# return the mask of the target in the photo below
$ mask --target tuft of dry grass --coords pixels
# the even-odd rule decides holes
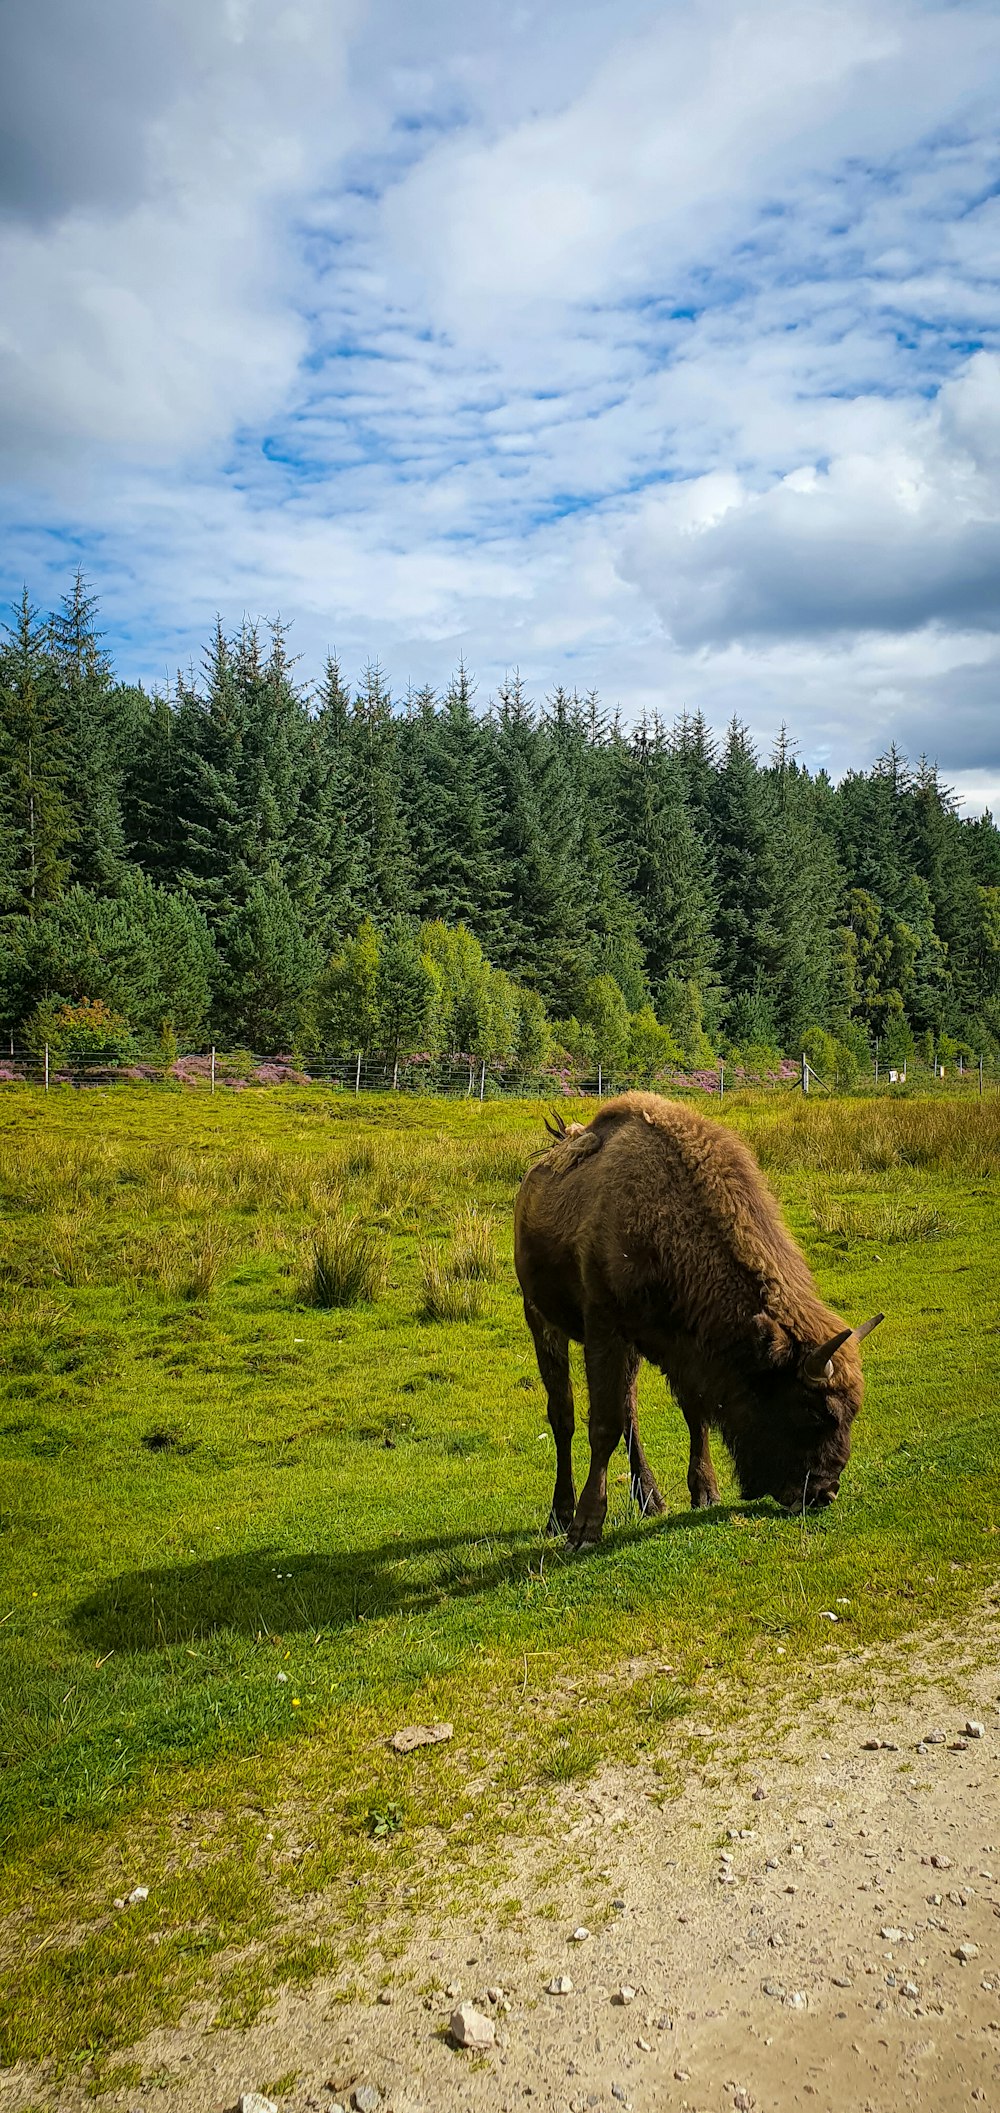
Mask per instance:
[[[455,1223],[449,1271],[455,1278],[472,1281],[495,1282],[500,1274],[500,1265],[492,1222],[470,1206]]]
[[[468,1322],[480,1319],[490,1304],[487,1283],[479,1276],[459,1276],[441,1243],[434,1242],[420,1248],[422,1294],[421,1319],[434,1322]]]
[[[537,1152],[531,1150],[530,1142],[527,1138],[498,1136],[479,1148],[474,1159],[474,1175],[476,1180],[513,1192],[518,1188],[528,1166]]]
[[[302,1303],[329,1309],[372,1303],[384,1290],[388,1281],[390,1252],[384,1237],[374,1228],[360,1226],[356,1220],[331,1218],[313,1235],[299,1292]]]

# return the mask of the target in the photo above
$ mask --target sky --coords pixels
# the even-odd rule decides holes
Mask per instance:
[[[1000,29],[995,2],[558,0],[480,7],[461,0],[70,0],[4,0],[0,92],[0,596],[54,605],[80,565],[96,593],[120,674],[162,687],[198,657],[218,615],[230,630],[247,614],[289,621],[304,679],[334,650],[351,678],[377,657],[398,697],[428,681],[441,688],[463,656],[483,704],[515,665],[531,695],[592,686],[625,720],[700,708],[716,729],[738,714],[765,754],[784,721],[809,768],[863,768],[891,742],[934,760],[968,812],[1000,806]]]

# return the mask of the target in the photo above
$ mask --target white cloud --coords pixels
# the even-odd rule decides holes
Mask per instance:
[[[343,71],[354,8],[343,4],[335,15],[319,0],[270,9],[264,0],[179,0],[155,10],[161,40],[167,41],[174,64],[168,100],[147,111],[141,128],[122,113],[133,165],[126,171],[109,158],[125,197],[93,200],[90,177],[99,142],[81,135],[79,196],[51,221],[23,211],[0,222],[0,279],[4,287],[4,319],[0,331],[0,446],[13,468],[64,481],[97,456],[174,464],[195,449],[229,443],[235,424],[267,418],[280,405],[306,350],[306,329],[296,306],[298,263],[282,246],[283,208],[320,174],[315,148],[316,117],[342,131],[348,110]],[[47,114],[39,106],[33,113],[44,143]]]
[[[1000,629],[1000,492],[995,473],[1000,443],[1000,359],[980,352],[930,407],[894,407],[895,434],[876,447],[841,454],[821,468],[808,461],[760,489],[730,477],[711,476],[649,500],[623,539],[623,571],[641,586],[661,612],[675,643],[685,647],[794,636],[913,631],[932,626]]]
[[[699,703],[718,721],[737,711],[764,742],[785,717],[809,759],[841,768],[898,737],[966,773],[1000,768],[995,712],[1000,426],[995,14],[976,0],[762,0],[675,0],[570,0],[484,13],[454,0],[343,0],[152,0],[142,12],[99,0],[106,36],[72,58],[84,92],[52,91],[68,115],[56,141],[28,119],[46,84],[40,11],[15,0],[25,104],[0,232],[0,439],[9,467],[5,576],[45,600],[82,555],[130,671],[162,675],[194,649],[215,615],[280,609],[309,664],[332,642],[352,667],[377,652],[397,682],[444,679],[461,650],[487,688],[517,658],[534,688],[593,682],[629,712]]]

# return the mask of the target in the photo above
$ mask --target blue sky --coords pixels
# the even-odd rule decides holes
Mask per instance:
[[[536,696],[560,681],[598,689],[627,716],[699,706],[717,726],[737,711],[765,747],[785,719],[806,761],[840,772],[895,741],[934,756],[969,808],[1000,804],[1000,145],[1000,34],[994,5],[666,4],[570,0],[479,10],[453,0],[144,0],[7,0],[0,100],[0,419],[3,591],[50,603],[82,562],[123,673],[162,683],[197,654],[216,617],[281,614],[308,672],[334,647],[350,675],[378,656],[395,689],[446,679],[462,654],[486,696],[514,662]]]

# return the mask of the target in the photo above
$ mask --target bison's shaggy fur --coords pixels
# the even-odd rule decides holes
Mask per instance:
[[[515,1262],[544,1383],[557,1451],[557,1477],[549,1528],[569,1532],[575,1546],[599,1538],[607,1508],[606,1474],[609,1457],[623,1435],[628,1449],[634,1494],[645,1512],[665,1508],[639,1441],[634,1403],[639,1365],[644,1356],[664,1371],[691,1430],[689,1489],[695,1507],[719,1500],[707,1437],[715,1427],[731,1452],[744,1497],[772,1496],[785,1506],[828,1503],[836,1495],[863,1389],[858,1342],[867,1329],[852,1331],[825,1305],[751,1154],[735,1134],[684,1104],[633,1092],[604,1105],[590,1126],[572,1125],[524,1178],[515,1208]],[[590,1402],[591,1471],[577,1506],[571,1464],[573,1408],[568,1339],[583,1341]]]

